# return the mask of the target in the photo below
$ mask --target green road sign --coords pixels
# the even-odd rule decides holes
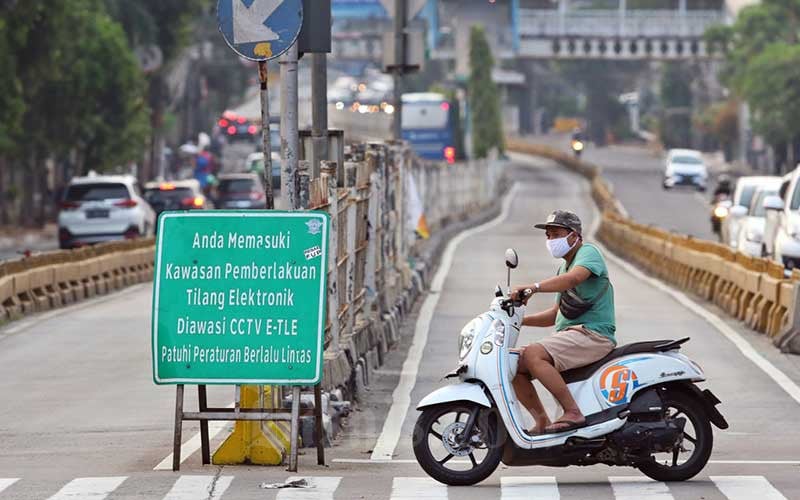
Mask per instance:
[[[322,375],[326,296],[326,272],[329,220],[327,214],[313,212],[238,211],[198,211],[165,214],[160,217],[156,250],[152,326],[153,372],[156,384],[267,384],[312,385],[319,382]]]

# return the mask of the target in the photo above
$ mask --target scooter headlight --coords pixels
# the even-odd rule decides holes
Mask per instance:
[[[477,320],[473,320],[463,328],[459,336],[459,359],[463,360],[470,351],[474,341],[475,333],[477,326]]]
[[[502,321],[498,319],[493,322],[492,327],[494,331],[494,341],[495,345],[500,346],[504,345],[505,335],[505,325]]]

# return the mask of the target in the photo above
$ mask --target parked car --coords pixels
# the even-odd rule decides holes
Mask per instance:
[[[742,222],[747,217],[751,210],[751,203],[758,188],[762,188],[777,192],[782,181],[781,177],[773,176],[746,176],[738,178],[733,194],[729,211],[728,216],[724,218],[721,228],[721,241],[724,243],[736,248],[740,240],[739,239]]]
[[[266,198],[264,188],[259,174],[253,173],[220,174],[216,192],[215,207],[225,209],[262,209],[266,208]]]
[[[249,155],[246,161],[246,166],[247,172],[263,175],[264,169],[264,156],[263,152],[257,152]],[[273,190],[281,190],[281,161],[280,154],[274,150],[271,154],[272,168],[272,184]]]
[[[662,185],[664,189],[670,189],[681,186],[692,187],[702,192],[706,190],[708,177],[708,170],[699,151],[686,149],[670,149],[667,154]]]
[[[184,180],[165,182],[151,182],[146,184],[143,196],[151,206],[158,217],[163,211],[179,210],[203,210],[212,209],[213,205],[209,199],[204,195],[199,182],[195,179]]]
[[[763,243],[765,255],[782,264],[788,269],[793,269],[800,265],[800,165],[794,171],[784,177],[778,192],[778,196],[767,197],[764,202],[764,206],[767,212]]]
[[[775,197],[778,193],[778,186],[768,186],[770,187],[761,186],[756,189],[746,214],[740,221],[736,248],[740,251],[748,255],[756,257],[764,257],[764,252],[763,239],[766,221],[766,210],[764,204],[765,200],[769,197]]]
[[[135,238],[152,235],[155,225],[155,212],[142,196],[135,178],[131,176],[101,176],[93,175],[86,177],[75,177],[66,189],[62,198],[58,217],[59,239],[59,248],[66,249],[107,241]]]

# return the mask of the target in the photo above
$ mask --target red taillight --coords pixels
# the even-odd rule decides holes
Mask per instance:
[[[223,118],[218,123],[219,127],[221,128],[225,128],[229,126],[229,121]]]
[[[448,164],[452,164],[455,163],[456,155],[456,151],[454,147],[446,147],[444,150],[444,156]]]
[[[187,208],[202,208],[204,204],[205,200],[203,197],[200,196],[196,197],[189,197],[185,198],[181,201],[181,205]]]
[[[229,135],[233,135],[236,133],[237,129],[235,126],[229,126],[227,130],[227,132]]]
[[[444,111],[449,111],[450,107],[450,104],[447,102],[443,102],[440,104],[440,108]]]
[[[265,193],[258,191],[254,191],[250,193],[250,199],[253,200],[259,200],[265,197]]]
[[[81,205],[80,202],[67,201],[63,201],[60,205],[60,209],[65,211],[69,211],[78,209]]]
[[[258,131],[257,127],[255,125],[251,125],[248,127],[248,131],[251,135],[255,135]]]
[[[239,117],[237,120],[238,123],[241,124],[245,124],[247,120],[243,117]]]
[[[114,203],[114,206],[122,208],[132,208],[137,206],[138,204],[136,200],[130,199],[125,199]]]

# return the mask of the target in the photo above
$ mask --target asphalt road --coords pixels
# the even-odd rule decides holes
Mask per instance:
[[[418,358],[407,357],[416,326],[412,317],[406,325],[403,340],[377,373],[341,439],[327,450],[329,466],[314,466],[315,454],[308,450],[301,456],[300,472],[315,488],[275,490],[261,489],[262,483],[282,482],[291,476],[281,467],[203,467],[196,451],[187,458],[180,473],[153,470],[171,451],[174,388],[153,385],[150,362],[150,286],[142,285],[92,302],[6,326],[0,332],[0,499],[80,498],[147,499],[151,498],[312,499],[491,498],[594,499],[747,499],[772,500],[800,498],[798,477],[800,432],[797,428],[800,405],[741,349],[786,374],[789,388],[800,380],[800,367],[794,358],[779,354],[761,338],[732,326],[739,347],[704,318],[611,259],[608,266],[615,285],[619,343],[691,336],[683,351],[702,365],[732,427],[716,433],[713,460],[695,480],[679,484],[645,482],[636,470],[599,466],[563,469],[502,467],[480,486],[449,488],[430,481],[414,461],[410,446],[411,429],[417,416],[414,406],[424,395],[444,384],[440,377],[456,364],[456,338],[463,324],[487,308],[495,284],[505,282],[504,249],[515,246],[522,260],[511,281],[526,283],[554,274],[557,264],[546,252],[542,234],[530,228],[557,206],[576,210],[590,228],[594,214],[585,181],[549,164],[525,164],[513,175],[520,185],[510,206],[512,215],[494,226],[467,238],[456,248],[428,328],[419,329],[428,335]],[[232,387],[213,388],[210,403],[223,406],[232,402]],[[408,411],[403,407],[403,387],[396,387],[402,373],[410,376]],[[391,461],[371,461],[375,448],[390,449]],[[519,343],[533,341],[549,332],[526,329]],[[544,296],[534,298],[532,309],[544,308],[553,298]],[[393,403],[401,421],[395,428],[388,417]],[[184,431],[184,443],[190,442],[197,428],[189,424]],[[212,448],[228,433],[224,431],[212,441]],[[187,408],[195,408],[191,390]]]
[[[662,189],[663,167],[663,158],[642,146],[611,146],[599,148],[590,143],[584,153],[583,159],[596,164],[602,167],[604,176],[612,185],[615,193],[629,214],[638,222],[655,225],[662,228],[703,239],[717,240],[717,236],[712,232],[709,218],[710,214],[710,192],[713,188],[713,180],[710,184],[709,192],[701,193],[694,189],[686,188],[678,188],[667,191]],[[567,138],[548,137],[547,142],[565,151],[569,151],[569,142]]]

